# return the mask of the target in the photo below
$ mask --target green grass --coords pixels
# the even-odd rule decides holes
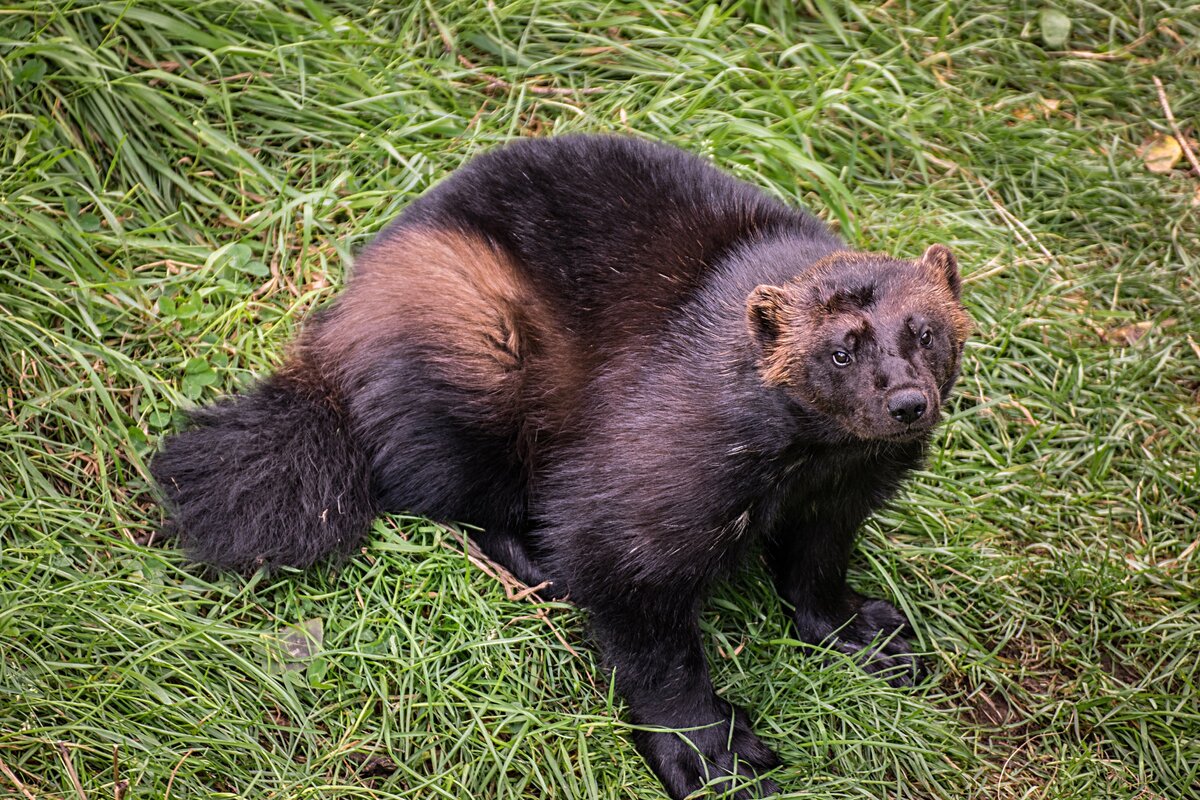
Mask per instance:
[[[0,756],[0,796],[79,797],[119,796],[156,797],[660,798],[586,642],[584,617],[572,608],[510,600],[439,527],[408,517],[379,521],[364,554],[344,567],[250,579],[205,577],[152,538],[160,517],[147,484],[146,460],[181,408],[238,387],[270,369],[306,313],[334,295],[354,250],[422,191],[479,151],[519,135],[620,130],[678,143],[835,223],[856,246],[912,257],[937,240],[959,252],[977,325],[954,410],[929,463],[898,503],[866,529],[851,579],[861,589],[893,598],[914,617],[934,676],[918,690],[896,690],[851,668],[801,654],[757,564],[716,595],[704,620],[718,689],[751,710],[757,729],[786,762],[777,779],[797,796],[841,798],[1200,798],[1200,181],[1182,162],[1170,175],[1147,172],[1136,148],[1165,124],[1151,78],[1159,77],[1184,128],[1200,123],[1200,6],[1154,0],[1060,1],[1073,24],[1068,44],[1052,50],[1041,40],[1038,3],[727,2],[720,5],[536,0],[360,4],[289,0],[130,3],[21,0],[0,10]],[[320,618],[324,635],[296,670],[281,668],[280,640],[294,626]]]

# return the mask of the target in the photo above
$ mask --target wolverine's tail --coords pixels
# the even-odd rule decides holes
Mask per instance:
[[[356,545],[376,513],[371,495],[369,462],[352,435],[340,402],[312,370],[298,362],[247,391],[190,413],[190,428],[168,438],[161,452],[152,461],[151,472],[161,488],[170,517],[169,527],[193,560],[248,573],[260,567],[307,566],[328,555],[349,553]]]

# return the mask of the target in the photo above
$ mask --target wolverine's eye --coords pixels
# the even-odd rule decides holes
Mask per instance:
[[[928,348],[932,346],[933,342],[933,333],[928,329],[926,329],[920,334],[919,341],[922,347]]]
[[[832,356],[833,363],[837,366],[842,367],[848,366],[853,360],[852,354],[840,350],[833,353]]]

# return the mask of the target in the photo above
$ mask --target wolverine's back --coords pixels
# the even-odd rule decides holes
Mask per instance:
[[[787,207],[748,184],[735,180],[700,157],[664,145],[626,137],[580,135],[517,141],[472,160],[412,205],[381,238],[383,242],[413,227],[448,229],[481,236],[505,251],[538,291],[572,315],[576,325],[595,325],[606,331],[628,328],[632,320],[649,322],[692,295],[724,253],[733,248],[782,231],[841,245],[824,224],[804,211]]]

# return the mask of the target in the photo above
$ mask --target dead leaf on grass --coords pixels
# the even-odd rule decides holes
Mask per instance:
[[[1102,336],[1105,341],[1111,344],[1123,347],[1132,346],[1145,336],[1156,324],[1151,321],[1139,321],[1109,329],[1103,332]],[[1176,324],[1176,318],[1168,318],[1158,325],[1162,328],[1169,328]]]
[[[1169,173],[1183,156],[1183,151],[1177,139],[1170,135],[1155,134],[1144,141],[1139,149],[1138,153],[1149,171],[1159,174]]]
[[[358,776],[363,778],[384,777],[389,776],[396,772],[398,767],[394,761],[386,756],[369,755],[361,753],[349,753],[346,760],[355,765]]]
[[[1148,321],[1142,321],[1107,330],[1104,335],[1105,340],[1110,343],[1121,346],[1131,346],[1143,337],[1154,324]]]
[[[296,625],[290,625],[267,641],[268,670],[276,674],[284,672],[305,670],[309,663],[322,652],[323,640],[323,618],[313,618]]]

